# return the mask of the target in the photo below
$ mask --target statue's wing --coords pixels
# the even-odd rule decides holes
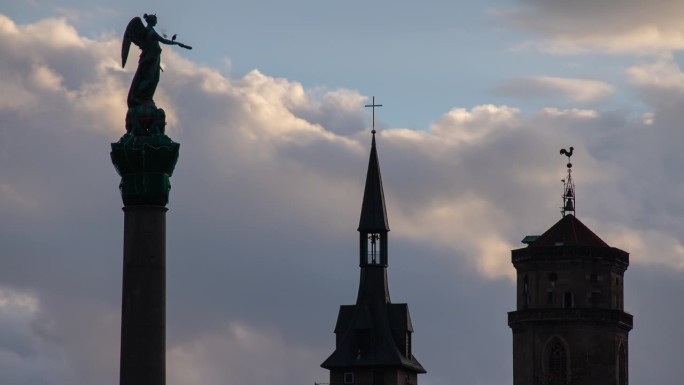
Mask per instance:
[[[129,52],[131,41],[139,47],[143,44],[143,40],[145,37],[146,30],[144,25],[140,17],[134,17],[128,24],[125,31],[122,44],[121,56],[122,58],[122,67],[126,67],[125,66]]]

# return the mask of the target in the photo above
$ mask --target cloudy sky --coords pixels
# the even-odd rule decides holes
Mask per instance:
[[[394,303],[409,303],[414,326],[414,354],[429,372],[419,378],[422,385],[503,385],[512,383],[512,339],[506,316],[515,302],[510,252],[526,234],[539,234],[558,220],[565,160],[557,150],[573,145],[578,217],[608,243],[632,253],[625,285],[625,309],[636,317],[630,339],[630,375],[633,384],[680,385],[684,374],[681,358],[684,285],[684,176],[680,166],[684,164],[684,76],[679,65],[684,47],[684,2],[665,0],[496,0],[481,4],[469,1],[257,1],[251,2],[119,1],[115,7],[105,0],[0,0],[0,383],[15,385],[118,385],[122,233],[123,219],[117,176],[109,159],[109,145],[124,133],[125,98],[135,67],[120,68],[120,38],[130,17],[157,12],[159,30],[195,47],[190,51],[164,46],[162,79],[155,100],[167,111],[169,136],[181,143],[181,156],[174,176],[168,215],[168,261],[167,356],[169,385],[308,384],[327,381],[327,372],[318,366],[334,349],[333,329],[339,305],[354,303],[358,281],[357,227],[370,142],[370,111],[362,108],[374,94],[383,107],[377,111],[378,147],[390,225],[390,289]]]

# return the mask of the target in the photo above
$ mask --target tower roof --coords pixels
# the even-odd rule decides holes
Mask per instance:
[[[582,246],[609,247],[609,245],[600,238],[578,219],[573,214],[566,214],[565,216],[545,232],[537,239],[530,244],[529,247],[560,246]]]
[[[413,331],[411,320],[407,304],[373,303],[358,303],[354,305],[341,305],[335,329],[338,339],[337,348],[320,366],[327,369],[340,368],[369,367],[401,367],[417,373],[427,373],[411,352],[406,352],[406,340]],[[359,346],[366,346],[362,350]]]
[[[373,132],[370,156],[365,186],[360,221],[358,231],[378,232],[383,231],[389,231],[388,221],[386,212],[384,196],[380,170],[375,141],[375,135]]]

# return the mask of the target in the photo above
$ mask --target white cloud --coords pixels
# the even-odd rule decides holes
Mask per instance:
[[[603,33],[589,36],[557,35],[550,39],[541,41],[528,41],[517,46],[513,49],[522,51],[531,49],[561,55],[586,54],[590,53],[617,54],[659,55],[665,52],[684,49],[684,33],[677,31],[663,31],[655,26],[641,26],[620,34]]]
[[[520,119],[519,121],[520,110],[506,106],[484,105],[474,107],[471,111],[461,108],[455,108],[443,115],[437,123],[432,126],[431,130],[434,135],[444,139],[466,144],[480,141],[484,139],[495,130],[512,129],[520,126]]]
[[[648,113],[644,113],[642,117],[642,122],[646,125],[652,125],[654,121],[655,117],[655,114],[651,112],[646,112]]]
[[[607,83],[602,81],[590,79],[579,79],[544,76],[538,76],[534,77],[522,78],[508,81],[497,87],[495,90],[498,94],[523,98],[542,98],[546,100],[550,98],[559,98],[574,103],[585,103],[594,102],[605,98],[614,92],[614,87]]]
[[[455,254],[467,256],[469,264],[475,267],[483,275],[490,278],[504,278],[515,279],[515,270],[506,257],[510,251],[518,246],[506,241],[501,234],[497,234],[492,225],[492,221],[497,219],[499,211],[496,206],[485,200],[474,196],[467,198],[453,196],[450,201],[440,202],[435,202],[429,207],[422,207],[419,212],[405,213],[401,210],[393,212],[396,232],[399,236],[423,242],[430,240],[450,250]]]
[[[603,232],[605,239],[609,239],[613,244],[619,244],[621,248],[630,252],[631,258],[630,262],[634,264],[639,264],[651,267],[673,268],[680,271],[684,269],[684,246],[678,239],[659,231],[642,229],[637,230],[625,227],[619,224],[615,224]]]
[[[563,109],[563,110],[551,107],[547,107],[540,110],[538,113],[541,116],[555,118],[562,118],[564,117],[578,119],[594,119],[599,117],[598,112],[594,110],[582,109]]]
[[[627,70],[628,79],[633,83],[642,87],[679,90],[677,91],[684,92],[684,75],[677,64],[673,60],[671,56],[666,56],[652,62],[638,66],[629,67]]]
[[[0,312],[3,317],[31,318],[39,309],[39,302],[36,297],[28,293],[21,292],[6,288],[0,288]]]

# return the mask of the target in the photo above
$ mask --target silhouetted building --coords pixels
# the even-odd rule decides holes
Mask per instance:
[[[389,230],[379,165],[373,130],[372,142],[359,227],[360,242],[359,246],[360,280],[356,305],[341,305],[334,332],[336,336],[336,351],[320,366],[330,370],[330,385],[354,384],[359,385],[417,385],[417,374],[426,372],[412,354],[412,337],[413,329],[407,304],[391,304],[387,280],[388,254],[388,242],[387,237]]]
[[[628,385],[628,334],[633,324],[633,316],[623,311],[623,285],[624,273],[629,264],[629,253],[609,246],[579,220],[575,215],[575,193],[569,171],[572,165],[568,162],[568,179],[564,180],[565,184],[563,199],[562,219],[540,236],[528,236],[522,241],[529,246],[512,251],[512,261],[517,271],[517,310],[508,313],[508,323],[513,333],[513,369],[514,385]]]

